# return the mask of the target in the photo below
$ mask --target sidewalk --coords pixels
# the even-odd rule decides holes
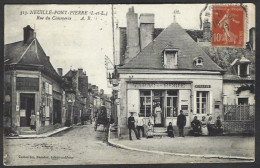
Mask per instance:
[[[253,161],[255,157],[255,138],[247,136],[228,136],[200,137],[186,136],[185,138],[181,138],[177,137],[173,138],[165,137],[159,138],[161,137],[156,137],[149,139],[143,138],[140,140],[132,140],[134,141],[127,140],[109,139],[109,143],[110,145],[130,150],[145,152],[161,154],[166,154],[182,156],[198,157],[213,158],[238,159],[243,160],[248,160]]]
[[[45,138],[56,134],[69,129],[73,127],[72,126],[70,127],[63,127],[47,132],[42,134],[34,135],[22,135],[11,137],[6,136],[6,139],[24,139],[39,138]]]

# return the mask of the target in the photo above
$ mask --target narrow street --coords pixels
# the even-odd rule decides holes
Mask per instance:
[[[143,164],[147,163],[151,164],[162,163],[177,163],[212,162],[237,162],[237,160],[219,159],[212,159],[193,157],[187,157],[144,153],[117,148],[108,145],[104,142],[105,132],[102,131],[102,127],[98,127],[98,130],[95,132],[92,125],[88,125],[84,126],[76,126],[69,130],[58,134],[52,137],[35,139],[4,139],[4,146],[6,146],[4,153],[4,159],[7,165],[57,165],[55,164],[64,165],[74,165],[97,164]]]

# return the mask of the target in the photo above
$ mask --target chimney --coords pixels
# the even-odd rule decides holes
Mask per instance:
[[[24,43],[28,43],[32,41],[34,38],[34,29],[33,29],[28,25],[22,29],[24,29]]]
[[[149,43],[153,41],[154,29],[154,14],[150,13],[146,13],[144,14],[140,14],[139,21],[140,19],[140,36],[141,50],[145,48]]]
[[[58,75],[62,77],[63,75],[63,69],[61,68],[57,68],[58,74]]]
[[[254,27],[250,29],[249,32],[249,42],[251,46],[252,50],[255,50],[255,28]]]
[[[127,14],[126,13],[127,23],[126,33],[127,37],[127,47],[125,55],[125,63],[126,63],[132,59],[134,57],[140,52],[139,36],[138,23],[138,16],[135,12],[134,14],[134,7],[130,8],[129,9],[129,10]]]
[[[79,77],[83,76],[83,69],[82,68],[78,68],[78,73]]]
[[[211,41],[211,26],[209,21],[207,20],[209,19],[205,19],[203,25],[203,40],[206,41]]]

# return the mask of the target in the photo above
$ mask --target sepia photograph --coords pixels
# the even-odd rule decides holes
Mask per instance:
[[[4,58],[3,165],[9,166],[64,165],[170,164],[183,163],[253,163],[255,159],[255,82],[256,22],[255,5],[251,3],[225,3],[215,4],[198,3],[192,4],[185,3],[181,4],[4,4]]]

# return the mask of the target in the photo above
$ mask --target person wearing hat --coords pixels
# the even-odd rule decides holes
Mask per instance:
[[[184,115],[182,110],[180,110],[180,114],[177,118],[177,124],[179,131],[179,137],[184,137],[184,127],[186,124],[186,116]]]
[[[130,112],[131,116],[129,117],[128,118],[128,123],[129,135],[129,139],[132,140],[131,131],[133,130],[135,133],[137,139],[139,140],[140,139],[137,133],[135,126],[135,118],[133,117],[133,113],[135,112]]]

